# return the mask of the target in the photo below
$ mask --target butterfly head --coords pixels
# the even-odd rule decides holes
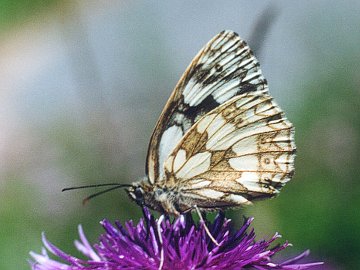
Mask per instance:
[[[126,190],[130,198],[134,200],[139,206],[145,206],[157,211],[170,214],[179,215],[179,208],[178,210],[174,203],[180,201],[177,193],[165,186],[159,186],[151,184],[147,179],[143,179],[145,180],[134,183],[129,187]]]
[[[132,198],[138,205],[142,206],[145,205],[145,197],[144,199],[145,192],[144,190],[139,183],[134,183],[132,186],[126,189],[127,192],[131,199]]]
[[[134,200],[138,205],[143,206],[147,206],[154,209],[153,205],[154,197],[154,187],[151,183],[150,185],[149,181],[146,179],[143,180],[138,182],[132,183],[132,185],[126,189],[127,192],[130,198]]]

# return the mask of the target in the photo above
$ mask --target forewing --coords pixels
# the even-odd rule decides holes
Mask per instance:
[[[295,154],[294,131],[292,125],[285,117],[282,111],[269,95],[261,92],[250,92],[235,97],[205,115],[187,132],[165,163],[165,172],[169,181],[168,185],[178,187],[183,197],[191,201],[191,205],[197,205],[203,208],[219,208],[227,206],[238,206],[244,204],[249,204],[252,200],[276,195],[284,184],[291,179],[294,173],[294,162]]]
[[[235,96],[250,92],[258,91],[267,92],[267,86],[266,81],[262,75],[258,62],[245,42],[235,33],[231,31],[223,31],[212,39],[197,55],[186,70],[174,90],[160,116],[151,138],[148,150],[146,166],[146,172],[151,183],[157,182],[162,180],[164,175],[163,166],[165,161],[182,137],[202,116]]]

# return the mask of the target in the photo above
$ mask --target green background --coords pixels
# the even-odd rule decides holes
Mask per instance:
[[[67,252],[77,255],[72,241],[77,238],[77,224],[82,224],[90,242],[95,242],[102,231],[99,221],[105,218],[112,220],[139,219],[141,210],[121,191],[116,191],[95,199],[83,208],[80,201],[92,191],[60,192],[63,187],[108,182],[130,183],[143,177],[147,144],[158,116],[176,82],[197,51],[214,35],[226,28],[237,32],[252,45],[262,65],[263,73],[268,80],[271,92],[295,126],[297,150],[296,175],[276,199],[260,202],[243,210],[229,211],[228,215],[239,225],[243,215],[255,217],[254,225],[259,239],[270,236],[277,231],[294,245],[286,255],[295,254],[309,248],[312,260],[326,261],[328,269],[357,269],[360,264],[360,214],[359,156],[360,148],[360,56],[359,52],[360,36],[360,4],[356,1],[303,1],[299,3],[284,1],[224,1],[221,5],[215,1],[184,2],[180,1],[110,1],[103,3],[92,1],[6,1],[0,0],[0,69],[0,128],[3,134],[0,138],[0,269],[28,269],[29,251],[41,252],[41,232],[45,231],[49,240]]]

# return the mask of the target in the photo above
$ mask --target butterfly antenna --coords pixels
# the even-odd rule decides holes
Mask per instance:
[[[107,186],[114,186],[129,187],[132,185],[128,184],[111,183],[105,183],[103,184],[86,185],[82,186],[72,187],[62,189],[62,192],[66,191],[79,189],[92,188]]]
[[[111,191],[119,188],[128,187],[132,185],[119,185],[118,183],[118,185],[104,190],[96,193],[92,194],[84,199],[83,200],[83,205],[84,205],[91,199],[98,196]]]

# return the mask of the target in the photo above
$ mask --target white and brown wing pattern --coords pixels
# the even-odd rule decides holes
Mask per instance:
[[[218,208],[239,206],[251,203],[251,200],[275,196],[284,184],[292,178],[294,171],[295,145],[294,140],[294,130],[291,123],[285,118],[283,112],[268,94],[257,91],[238,95],[211,111],[200,119],[185,135],[165,163],[165,172],[171,186],[177,186],[182,196],[182,207],[197,205],[201,209],[210,208],[214,209]]]
[[[231,31],[223,31],[212,39],[197,55],[193,60],[185,72],[176,86],[165,107],[157,123],[150,141],[147,158],[146,170],[150,183],[161,182],[164,178],[163,164],[182,137],[202,116],[235,96],[250,92],[267,92],[267,86],[266,81],[262,75],[258,62],[245,42],[235,33]]]

